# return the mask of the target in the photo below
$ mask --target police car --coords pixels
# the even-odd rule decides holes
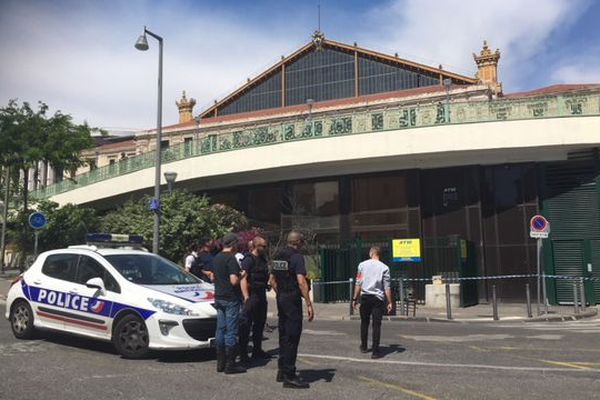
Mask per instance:
[[[216,329],[216,311],[214,307],[214,286],[186,272],[177,265],[157,255],[148,252],[141,247],[142,236],[99,234],[92,234],[87,237],[88,244],[42,253],[30,268],[14,281],[8,293],[6,315],[16,338],[23,339],[33,338],[35,329],[49,329],[72,333],[112,342],[119,353],[126,358],[141,358],[151,350],[174,350],[212,347]]]

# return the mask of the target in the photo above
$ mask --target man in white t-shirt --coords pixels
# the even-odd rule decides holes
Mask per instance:
[[[187,272],[191,272],[191,269],[198,256],[197,250],[197,246],[195,243],[189,246],[189,252],[185,259],[185,263],[184,265],[185,269]]]
[[[367,353],[368,329],[372,315],[373,322],[372,345],[372,354],[371,358],[375,359],[383,357],[379,347],[381,332],[381,328],[382,318],[386,309],[385,301],[387,297],[387,312],[392,312],[393,304],[390,283],[390,271],[388,266],[380,261],[381,251],[379,247],[374,246],[370,248],[369,255],[370,259],[360,263],[357,270],[355,291],[352,306],[356,308],[360,300],[361,334],[361,339],[360,352]]]

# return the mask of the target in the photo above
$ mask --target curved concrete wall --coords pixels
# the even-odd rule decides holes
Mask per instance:
[[[282,180],[409,168],[427,168],[460,165],[531,161],[544,161],[564,159],[568,151],[587,147],[600,145],[600,116],[590,116],[478,123],[378,132],[304,140],[218,153],[187,159],[163,165],[162,171],[174,171],[178,174],[176,186],[197,190]],[[128,193],[150,192],[154,184],[154,168],[149,168],[56,195],[50,199],[60,204],[71,203],[79,204],[109,202]]]

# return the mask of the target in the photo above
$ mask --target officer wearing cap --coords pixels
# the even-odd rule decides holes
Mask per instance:
[[[306,269],[303,256],[300,251],[303,244],[303,237],[301,233],[296,231],[291,231],[287,237],[287,246],[276,253],[272,265],[272,283],[277,296],[279,341],[279,348],[278,371],[276,380],[283,383],[283,387],[290,388],[306,388],[310,387],[296,373],[296,360],[302,329],[302,297],[305,301],[308,315],[308,321],[312,321],[314,317],[313,307],[309,295],[309,290],[306,278]]]

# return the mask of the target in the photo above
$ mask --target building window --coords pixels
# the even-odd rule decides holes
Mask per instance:
[[[357,237],[375,239],[397,237],[408,237],[409,229],[409,200],[408,195],[409,189],[407,173],[399,172],[393,175],[375,176],[365,176],[352,179],[351,184],[351,201],[350,228],[353,235]]]
[[[188,137],[184,138],[184,147],[185,155],[188,156],[192,154],[193,150],[193,137]]]
[[[165,150],[169,148],[170,146],[170,141],[168,140],[162,140],[161,143],[160,148],[161,146],[161,150]]]
[[[288,187],[284,195],[284,200],[287,210],[287,214],[282,216],[281,228],[285,230],[294,229],[298,229],[307,233],[317,235],[319,241],[338,240],[340,227],[340,215],[339,186],[338,181],[327,181],[323,182],[304,182],[292,184]]]
[[[236,99],[225,105],[219,109],[218,114],[223,115],[254,111],[272,108],[281,107],[281,73],[278,72],[263,82],[251,88],[247,92],[242,94]]]
[[[360,94],[365,95],[407,89],[425,86],[439,85],[439,77],[437,76],[420,73],[395,65],[391,63],[387,63],[377,60],[359,57],[359,71]]]
[[[306,104],[307,99],[318,101],[354,97],[354,83],[355,77],[354,54],[326,48],[321,51],[313,51],[295,61],[286,67],[286,105]]]

